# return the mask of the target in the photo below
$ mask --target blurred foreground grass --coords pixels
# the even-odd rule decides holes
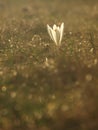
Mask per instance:
[[[74,0],[49,0],[19,0],[7,0],[3,1],[0,1],[0,130],[44,130],[98,130],[98,11],[97,7],[98,5],[97,0]],[[58,49],[50,39],[47,32],[46,25],[47,24],[53,25],[55,23],[59,25],[61,22],[65,22],[65,28],[64,35],[61,47]]]

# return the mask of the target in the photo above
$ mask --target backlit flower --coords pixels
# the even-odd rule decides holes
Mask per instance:
[[[55,25],[54,23],[53,28],[52,28],[48,25],[47,24],[47,29],[49,34],[51,38],[57,46],[61,45],[61,43],[64,31],[64,23],[62,23],[60,27]]]

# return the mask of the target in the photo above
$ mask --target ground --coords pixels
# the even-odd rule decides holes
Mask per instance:
[[[98,4],[97,0],[29,0],[0,0],[0,130],[68,130],[98,130],[98,8]],[[55,45],[49,36],[46,27],[48,23],[51,27],[53,24],[60,25],[63,21],[65,26],[64,30],[64,34],[61,46],[59,47]]]

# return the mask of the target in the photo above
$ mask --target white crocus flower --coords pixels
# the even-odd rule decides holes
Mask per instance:
[[[55,43],[57,46],[61,45],[62,37],[63,37],[64,27],[64,23],[62,23],[60,27],[55,25],[54,23],[53,28],[52,28],[48,25],[47,24],[47,29],[49,34],[51,38]]]

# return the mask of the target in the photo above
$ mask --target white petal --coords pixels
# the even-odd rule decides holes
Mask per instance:
[[[53,40],[56,44],[57,46],[57,42],[56,31],[52,30]]]
[[[60,27],[58,25],[57,29],[60,30]]]
[[[53,41],[54,41],[54,39],[52,33],[52,28],[48,25],[47,24],[47,29],[50,36]]]
[[[47,24],[47,29],[50,36],[52,40],[56,43],[56,34],[54,30],[48,25]]]
[[[57,27],[54,23],[53,28],[53,30],[56,30]]]
[[[56,43],[59,44],[60,38],[60,31],[58,27],[55,31],[56,33]]]
[[[60,29],[60,38],[59,45],[61,43],[64,31],[64,23],[62,23]]]

